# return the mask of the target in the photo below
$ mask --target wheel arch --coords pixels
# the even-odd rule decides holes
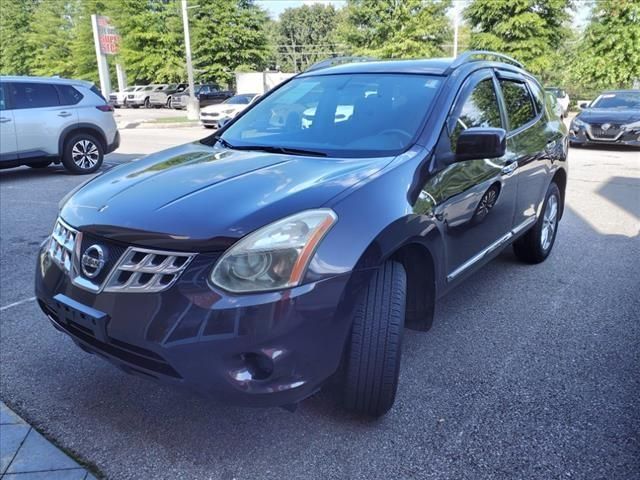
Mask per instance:
[[[76,134],[83,133],[89,134],[95,137],[101,144],[103,151],[107,151],[107,143],[106,136],[100,127],[87,123],[80,123],[66,128],[60,136],[58,144],[58,152],[61,157],[64,152],[64,148],[67,141],[72,136]]]
[[[557,185],[561,195],[560,216],[559,218],[561,219],[564,211],[566,194],[567,174],[564,168],[558,168],[553,177],[552,180]]]

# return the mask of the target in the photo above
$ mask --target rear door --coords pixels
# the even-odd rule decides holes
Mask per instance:
[[[58,148],[59,139],[63,130],[68,127],[76,125],[78,121],[77,113],[75,109],[66,105],[62,105],[56,87],[52,84],[36,82],[12,82],[8,84],[10,100],[13,107],[16,129],[19,158],[24,159],[43,156],[59,155]]]
[[[17,150],[18,150],[16,137],[14,116],[13,111],[9,108],[8,99],[5,93],[5,84],[0,82],[0,161],[4,161],[15,160],[17,157]]]
[[[550,162],[551,151],[554,149],[557,139],[554,131],[548,128],[547,116],[544,110],[544,100],[540,92],[540,100],[533,96],[527,79],[520,75],[509,72],[498,72],[502,100],[506,111],[508,124],[508,137],[514,146],[517,164],[518,188],[514,223],[516,228],[525,228],[534,222],[540,205],[549,182]]]
[[[436,148],[436,161],[445,167],[428,181],[422,190],[435,202],[434,214],[441,223],[445,240],[448,280],[453,281],[498,248],[503,237],[509,233],[513,225],[513,217],[517,191],[516,177],[511,166],[513,158],[512,145],[509,141],[504,157],[455,162],[456,141],[462,131],[472,127],[505,128],[505,120],[502,114],[497,93],[497,84],[492,71],[484,70],[471,75],[462,86]]]

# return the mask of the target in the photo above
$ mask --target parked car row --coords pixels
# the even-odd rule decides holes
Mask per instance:
[[[186,108],[187,100],[190,91],[188,85],[184,83],[175,83],[173,84],[155,84],[143,86],[134,86],[128,87],[122,91],[114,92],[109,95],[109,103],[116,108],[125,107],[137,108],[141,107],[148,108],[167,108],[182,109]],[[195,97],[200,101],[200,107],[221,103],[235,94],[231,91],[222,89],[218,86],[214,84],[197,84],[195,87]]]

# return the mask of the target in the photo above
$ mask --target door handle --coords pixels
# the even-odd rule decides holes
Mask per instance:
[[[72,115],[73,114],[65,111],[62,112],[58,113],[58,116],[63,117],[68,117]]]
[[[6,123],[11,121],[11,119],[6,117],[0,117],[0,123]]]
[[[509,163],[502,168],[502,173],[503,175],[507,175],[512,173],[516,170],[518,166],[518,161],[514,161]]]

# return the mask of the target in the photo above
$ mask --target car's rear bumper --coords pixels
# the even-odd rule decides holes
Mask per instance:
[[[190,388],[230,403],[249,406],[278,406],[296,403],[317,391],[323,382],[337,370],[350,328],[350,314],[345,314],[345,291],[350,275],[345,274],[285,291],[245,295],[230,295],[207,286],[206,277],[215,258],[212,254],[197,255],[178,282],[163,293],[92,293],[78,287],[50,260],[45,245],[40,253],[36,273],[35,293],[42,309],[56,328],[68,335],[83,349],[101,356],[128,372],[167,383]],[[72,315],[68,308],[75,302],[92,312],[105,314],[98,324]]]
[[[117,129],[115,134],[114,139],[111,144],[107,145],[107,147],[105,151],[105,155],[112,152],[119,148],[121,139],[119,131],[118,132]]]

